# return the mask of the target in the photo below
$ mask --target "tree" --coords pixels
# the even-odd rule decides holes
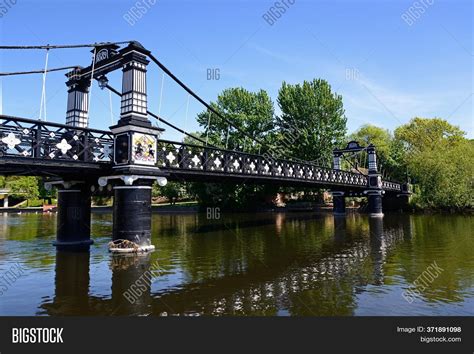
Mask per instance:
[[[218,146],[243,151],[249,153],[263,153],[271,148],[272,143],[274,124],[274,110],[273,103],[268,94],[263,90],[256,92],[251,92],[241,88],[230,88],[223,91],[211,105],[216,110],[235,125],[239,130],[234,128],[217,116],[206,111],[199,113],[197,119],[198,123],[205,129],[200,138],[208,138],[209,143]],[[262,186],[230,183],[226,184],[202,183],[193,183],[189,186],[191,191],[203,205],[217,205],[232,208],[244,208],[253,206],[268,199],[268,195],[275,194],[278,189],[276,186]],[[247,136],[255,138],[265,144],[261,145]],[[185,141],[190,140],[186,137]]]
[[[161,196],[167,198],[170,204],[176,204],[177,199],[183,198],[187,196],[185,183],[175,182],[168,182],[165,186],[161,187],[156,183],[153,184],[153,189],[152,193],[153,197],[159,197]]]
[[[402,158],[415,182],[419,187],[417,191],[417,202],[421,207],[462,209],[474,206],[474,146],[470,141],[464,138],[465,132],[458,128],[439,118],[430,119],[422,118],[414,118],[407,124],[395,129],[395,139],[399,141],[403,149]]]
[[[331,88],[327,81],[320,79],[315,79],[311,82],[305,81],[301,84],[291,85],[283,82],[278,94],[278,103],[282,113],[277,119],[278,130],[281,136],[296,131],[298,135],[297,143],[291,144],[287,147],[288,158],[296,158],[311,161],[317,160],[322,161],[332,161],[332,150],[343,142],[346,131],[346,119],[341,96],[332,92]]]
[[[11,176],[10,176],[5,179],[5,187],[9,189],[11,197],[20,198],[25,198],[27,201],[37,199],[39,195],[38,181],[36,177]]]
[[[225,90],[217,97],[217,101],[211,103],[211,106],[237,127],[248,135],[266,143],[270,144],[269,136],[274,127],[274,110],[273,103],[266,91],[262,90],[254,93],[241,88],[230,88]],[[207,111],[204,111],[198,114],[197,121],[205,130],[202,135],[205,139],[207,135],[209,143],[231,149],[239,149],[247,152],[254,153],[258,152],[260,148],[266,148],[256,144],[248,137],[238,130],[234,128],[217,116]]]

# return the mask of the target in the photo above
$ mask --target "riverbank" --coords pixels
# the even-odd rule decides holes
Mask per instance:
[[[196,203],[188,203],[186,204],[178,204],[174,205],[166,204],[158,204],[152,205],[152,213],[164,213],[171,214],[175,213],[182,214],[206,212],[206,208]],[[255,212],[303,212],[325,211],[329,212],[332,211],[332,206],[329,205],[325,206],[320,206],[300,208],[295,208],[291,206],[283,207],[263,207],[252,211]],[[24,208],[0,208],[0,213],[20,214],[23,213],[57,213],[57,208],[46,210],[40,207],[26,207]],[[110,206],[91,206],[91,213],[112,213],[114,207]],[[248,213],[248,210],[242,210],[221,210],[221,212],[238,213]],[[358,207],[347,207],[348,211],[357,211]]]
[[[152,213],[176,214],[205,213],[207,208],[196,203],[185,203],[183,204],[158,204],[152,205]],[[269,212],[283,212],[288,213],[311,212],[321,211],[328,212],[332,212],[332,205],[318,205],[318,206],[295,208],[294,206],[278,207],[266,207],[258,208],[251,211],[260,213]],[[413,210],[406,213],[425,215],[446,214],[474,215],[474,209],[459,210],[427,209],[414,208]],[[27,213],[56,213],[58,209],[52,208],[45,210],[41,207],[27,207],[23,208],[0,208],[0,213],[18,214]],[[114,206],[91,206],[91,213],[112,213]],[[237,213],[247,213],[250,211],[245,209],[227,210],[222,209],[220,212]],[[358,212],[360,207],[354,206],[346,206],[347,212]]]

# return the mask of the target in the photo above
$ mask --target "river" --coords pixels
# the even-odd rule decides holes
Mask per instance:
[[[56,252],[51,243],[55,238],[56,214],[3,214],[0,219],[0,315],[142,315],[165,316],[180,315],[311,316],[418,315],[474,315],[474,220],[473,216],[387,214],[382,218],[370,218],[366,215],[350,214],[343,218],[321,213],[296,213],[218,214],[219,219],[208,220],[205,214],[153,214],[152,241],[157,250],[145,256],[112,257],[107,250],[112,228],[112,214],[96,213],[92,215],[92,234],[95,242],[89,253]],[[11,267],[16,267],[16,277],[5,278]]]

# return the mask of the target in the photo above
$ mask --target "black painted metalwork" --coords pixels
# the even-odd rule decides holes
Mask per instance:
[[[68,173],[87,173],[90,178],[111,174],[114,148],[112,132],[9,116],[0,116],[0,173],[6,174],[45,175],[53,173],[62,176]],[[359,190],[366,188],[368,184],[367,176],[349,171],[330,169],[311,164],[282,159],[273,159],[259,155],[159,139],[157,152],[157,167],[163,172],[170,174],[170,179],[193,180],[204,180],[243,179],[247,181],[313,185],[326,188],[341,187],[346,189]],[[382,181],[382,190],[400,193],[402,186],[399,182]]]
[[[58,208],[57,231],[57,239],[53,244],[60,250],[88,250],[90,245],[94,242],[90,239],[91,201],[91,196],[86,186],[74,186],[69,189],[62,188],[58,190]]]
[[[126,240],[134,242],[140,247],[151,246],[151,194],[152,190],[151,185],[122,185],[114,187],[113,233],[113,240]]]

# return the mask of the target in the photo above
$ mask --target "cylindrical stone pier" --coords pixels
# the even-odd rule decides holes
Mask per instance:
[[[94,242],[90,238],[90,228],[91,198],[90,193],[85,186],[82,188],[73,186],[69,189],[58,189],[58,202],[57,225],[57,239],[53,243],[60,251],[65,250],[78,251],[89,250],[89,246]]]
[[[123,240],[127,240],[135,243],[138,247],[139,252],[151,251],[155,248],[151,243],[151,202],[152,190],[151,183],[133,185],[119,185],[114,187],[113,227],[113,241]],[[122,252],[132,251],[125,248]],[[120,252],[119,248],[113,250]]]
[[[383,217],[382,191],[378,190],[369,190],[368,192],[367,190],[368,206],[368,210],[369,216],[374,217]]]
[[[333,212],[334,216],[345,216],[346,212],[346,210],[344,192],[332,192],[333,200]]]

